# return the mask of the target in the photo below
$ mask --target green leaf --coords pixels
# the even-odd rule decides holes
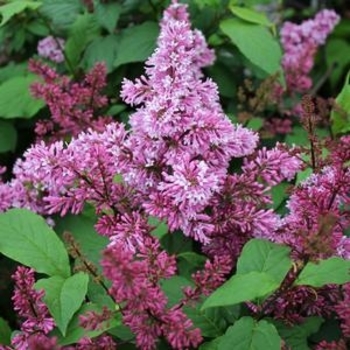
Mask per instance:
[[[284,0],[231,0],[230,3],[230,5],[239,5],[243,4],[246,6],[253,7],[257,5],[267,4],[265,5],[277,4],[281,5],[283,1]]]
[[[27,266],[34,268],[37,272],[52,275],[58,275],[64,277],[70,276],[70,267],[67,253],[63,244],[52,229],[48,226],[43,218],[25,209],[12,209],[8,211],[0,214],[0,252],[6,256]]]
[[[108,74],[113,70],[113,64],[117,55],[119,43],[119,38],[115,35],[109,35],[104,37],[98,37],[89,44],[85,51],[83,59],[83,66],[88,70],[92,68],[95,64],[95,63],[103,61],[106,65]]]
[[[156,44],[156,40],[159,33],[159,29],[157,24],[153,22],[146,22],[140,25],[133,26],[122,31],[117,57],[113,65],[116,67],[126,63],[137,62],[143,62],[151,55],[155,48]]]
[[[40,9],[41,14],[48,18],[55,29],[60,30],[67,30],[73,24],[77,17],[84,9],[82,2],[78,0],[44,0],[42,7]]]
[[[50,35],[50,31],[48,27],[42,22],[37,21],[33,21],[29,23],[28,23],[25,28],[26,30],[27,31],[37,36],[41,37],[45,37]]]
[[[98,25],[95,16],[92,14],[86,13],[78,15],[75,21],[71,26],[69,34],[68,39],[65,45],[65,51],[67,58],[72,65],[76,67],[80,61],[81,56],[83,52],[89,43],[98,36],[100,29]]]
[[[313,172],[313,169],[311,168],[307,168],[303,170],[298,172],[296,176],[296,185],[298,185],[310,177],[310,176]]]
[[[243,317],[236,322],[233,326],[229,327],[224,336],[222,337],[217,350],[267,350],[265,349],[274,350],[281,350],[281,339],[274,325],[263,320],[259,322],[250,317]]]
[[[98,313],[102,311],[100,307],[92,303],[87,303],[82,305],[80,309],[76,313],[73,317],[68,327],[66,332],[66,336],[62,336],[61,332],[53,332],[52,336],[57,336],[59,344],[63,346],[71,344],[78,342],[81,338],[86,337],[93,338],[105,332],[110,329],[121,325],[121,318],[119,313],[114,319],[104,322],[98,330],[90,331],[85,329],[80,326],[79,316],[86,314],[89,311],[94,311]]]
[[[222,6],[222,1],[220,0],[194,0],[196,4],[201,10],[208,6],[209,7],[213,7],[215,8],[220,6],[221,4]]]
[[[350,71],[347,75],[344,85],[341,91],[335,100],[338,109],[333,109],[331,112],[332,129],[334,133],[344,133],[350,130],[350,81],[349,83]],[[338,112],[339,107],[343,110]]]
[[[13,118],[31,118],[45,105],[43,101],[36,99],[30,95],[30,85],[38,78],[34,75],[29,75],[27,76],[18,76],[7,80],[0,85],[0,117],[8,119]]]
[[[350,260],[346,260],[338,257],[333,257],[328,259],[320,261],[316,264],[316,263],[309,262],[302,271],[295,283],[295,285],[309,285],[315,287],[321,287],[327,284],[342,284],[350,282]]]
[[[111,297],[102,286],[100,283],[98,283],[92,279],[91,278],[88,285],[88,289],[87,294],[89,300],[97,305],[102,306],[100,307],[106,306],[111,309],[115,308],[114,307],[115,303]],[[110,285],[109,281],[104,281],[108,288],[109,284]]]
[[[160,239],[167,234],[169,230],[167,224],[163,221],[161,221],[155,217],[151,216],[148,219],[148,224],[154,227],[154,228],[151,232],[151,234],[159,239]]]
[[[229,70],[227,66],[219,62],[215,62],[217,63],[211,67],[207,69],[212,79],[217,83],[219,91],[220,94],[226,97],[231,98],[236,95],[237,87],[236,88],[236,83],[234,79],[232,79],[232,75],[233,73]]]
[[[349,62],[350,52],[350,44],[346,40],[337,38],[333,38],[328,40],[325,49],[325,53],[327,65],[328,69],[332,69],[332,73],[329,78],[331,84],[333,88],[337,85],[344,72],[345,68],[349,66],[350,60]],[[339,54],[341,51],[341,55]]]
[[[126,105],[124,104],[117,104],[115,105],[111,105],[106,114],[114,116],[119,114],[125,110],[126,109]]]
[[[2,153],[10,151],[14,151],[16,146],[17,140],[17,133],[16,129],[13,125],[13,124],[0,120],[0,141],[1,139],[0,146],[0,153]]]
[[[298,325],[288,326],[280,321],[273,321],[280,335],[289,347],[291,347],[291,350],[309,350],[310,348],[308,345],[308,337],[317,332],[324,320],[320,317],[314,316],[312,317],[308,317],[302,324]]]
[[[238,19],[225,19],[220,24],[220,28],[231,40],[238,48],[244,56],[254,64],[270,75],[282,72],[280,64],[282,55],[282,51],[278,42],[267,29],[263,26],[246,22]]]
[[[287,134],[285,141],[287,144],[293,146],[291,145],[305,146],[309,145],[310,141],[309,140],[308,135],[306,131],[303,127],[299,126],[294,126],[291,133]]]
[[[203,305],[202,309],[219,306],[234,305],[246,301],[252,301],[258,298],[266,296],[278,288],[279,284],[277,281],[265,272],[254,272],[256,271],[245,274],[240,274],[232,276],[231,278],[210,295]]]
[[[87,216],[84,211],[84,213],[80,215],[67,215],[63,218],[58,218],[55,220],[56,224],[55,228],[57,232],[62,233],[66,231],[70,232],[79,245],[84,256],[96,266],[101,273],[102,269],[100,265],[100,261],[102,257],[102,252],[106,247],[109,241],[108,238],[100,235],[95,231],[94,226],[96,222],[96,218]]]
[[[11,329],[8,324],[4,319],[0,317],[0,344],[3,345],[11,345],[11,333],[12,333]]]
[[[28,71],[28,67],[26,63],[15,64],[12,62],[9,63],[5,66],[0,68],[0,83],[2,83],[7,80],[16,76],[23,76],[27,75]]]
[[[195,307],[185,306],[183,309],[186,315],[191,319],[193,323],[195,328],[199,328],[203,337],[209,337],[214,338],[223,335],[227,325],[225,318],[223,316],[221,308],[213,308],[205,310],[200,310],[199,306]]]
[[[202,269],[206,261],[207,260],[205,256],[199,254],[194,252],[184,252],[177,255],[178,262],[178,266],[179,274],[187,278],[191,279],[191,277],[192,273],[196,272],[197,270]]]
[[[255,131],[257,131],[261,129],[264,123],[264,122],[263,118],[255,117],[251,118],[247,124],[247,128],[249,128]]]
[[[292,266],[292,262],[289,256],[290,252],[290,248],[261,239],[251,239],[244,247],[237,263],[237,274],[246,274],[254,271],[257,272],[264,272],[274,279],[278,284],[282,282],[287,273]]]
[[[171,234],[163,236],[160,241],[161,241],[161,246],[170,254],[174,254],[178,255],[180,253],[191,251],[192,251],[192,247],[193,243],[192,239],[189,238],[185,236],[180,231],[176,231]]]
[[[286,200],[287,196],[287,189],[289,185],[290,184],[284,183],[283,182],[275,186],[271,189],[272,201],[272,207],[275,209],[279,208],[284,201]]]
[[[124,180],[122,175],[120,174],[115,174],[113,178],[113,182],[116,183],[124,183]]]
[[[274,25],[267,17],[264,13],[255,11],[256,10],[245,7],[235,6],[232,5],[228,7],[232,13],[241,19],[252,23],[258,24],[269,27],[274,27]]]
[[[100,24],[100,26],[108,30],[109,33],[113,33],[116,26],[122,10],[122,6],[120,4],[116,3],[107,3],[101,4],[103,3],[98,2],[95,7],[95,11],[98,23]]]
[[[202,343],[199,348],[199,350],[218,350],[219,343],[221,342],[222,337],[218,337],[209,342]]]
[[[0,6],[0,11],[1,17],[0,26],[2,26],[6,23],[15,15],[22,12],[26,9],[29,9],[34,10],[41,6],[41,2],[33,1],[14,1],[7,4]]]
[[[161,287],[168,299],[168,306],[171,307],[180,302],[180,300],[184,297],[182,292],[182,288],[188,286],[192,286],[193,284],[191,281],[181,276],[176,275],[168,279],[163,279],[161,282]]]
[[[66,279],[59,276],[54,276],[47,279],[41,279],[36,284],[36,289],[45,289],[44,301],[54,319],[57,326],[65,337],[68,324],[75,312],[79,309],[83,302],[88,289],[89,276],[82,272],[80,272]]]
[[[326,319],[321,325],[317,332],[310,335],[310,341],[313,343],[318,343],[324,340],[328,342],[330,342],[340,340],[338,339],[342,337],[342,331],[340,327],[339,326],[339,320],[338,320],[334,318],[329,318],[331,319]]]
[[[116,327],[112,328],[108,330],[108,333],[126,342],[127,341],[134,339],[135,336],[134,335],[130,329],[130,328],[122,324],[121,324]]]

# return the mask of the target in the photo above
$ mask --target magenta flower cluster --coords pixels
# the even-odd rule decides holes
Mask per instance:
[[[102,264],[105,276],[113,282],[110,292],[116,302],[122,306],[122,313],[124,322],[136,335],[136,342],[140,349],[154,349],[159,336],[164,336],[174,349],[185,349],[198,346],[202,340],[199,329],[193,329],[193,324],[179,307],[167,308],[168,301],[160,286],[160,280],[169,278],[176,273],[176,261],[174,257],[161,250],[158,242],[149,237],[140,245],[135,255],[121,244],[114,244],[106,250]]]
[[[51,118],[47,120],[41,120],[36,123],[35,131],[39,139],[46,138],[51,141],[55,140],[59,140],[73,136],[77,136],[80,132],[91,128],[97,130],[103,130],[105,125],[111,121],[111,117],[100,116],[99,111],[108,104],[108,99],[101,93],[106,85],[106,66],[102,63],[97,63],[81,82],[74,82],[71,77],[59,75],[54,68],[39,61],[31,60],[29,63],[29,69],[40,77],[43,81],[32,83],[31,90],[33,96],[44,100],[49,109],[51,114]]]
[[[44,58],[46,58],[56,63],[60,63],[64,61],[64,55],[63,53],[65,42],[62,38],[54,38],[53,36],[49,36],[39,41],[37,47],[38,55]]]
[[[319,12],[314,19],[310,19],[303,22],[300,25],[289,22],[285,22],[280,32],[282,45],[284,53],[282,64],[286,77],[288,91],[304,93],[308,91],[312,85],[312,81],[309,74],[314,64],[314,57],[317,51],[318,47],[324,44],[327,37],[332,31],[341,18],[332,10],[325,10]]]
[[[42,299],[44,292],[35,290],[34,285],[35,281],[34,276],[34,271],[35,270],[20,266],[13,276],[15,284],[15,288],[13,297],[14,309],[20,317],[24,319],[24,321],[21,326],[21,332],[14,336],[12,340],[12,344],[16,350],[27,350],[33,334],[34,335],[39,334],[45,338],[48,333],[54,328],[55,324],[53,318],[49,316],[48,310]]]
[[[347,208],[350,203],[349,182],[350,184],[350,172],[347,166],[350,154],[350,138],[347,136],[341,138],[336,147],[334,147],[329,157],[328,165],[322,168],[320,172],[313,174],[297,188],[291,196],[287,204],[289,211],[289,215],[285,216],[279,229],[280,235],[275,238],[278,241],[291,245],[299,256],[307,256],[312,259],[328,258],[335,255],[340,256],[346,259],[350,259],[350,238],[344,234],[344,229],[350,226],[349,216]]]

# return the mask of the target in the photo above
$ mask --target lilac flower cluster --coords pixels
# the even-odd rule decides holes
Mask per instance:
[[[350,338],[350,283],[349,283],[343,286],[342,294],[343,292],[343,297],[336,306],[335,310],[341,323],[341,327],[344,337]]]
[[[42,142],[33,146],[24,153],[25,160],[18,160],[14,167],[13,171],[15,178],[8,183],[0,185],[0,192],[2,196],[2,207],[24,207],[45,215],[60,212],[62,216],[69,212],[76,214],[82,211],[85,201],[96,205],[97,212],[101,212],[105,208],[113,208],[117,203],[119,199],[128,193],[124,187],[113,182],[113,177],[123,166],[123,144],[126,134],[123,125],[109,124],[103,133],[94,132],[82,133],[66,147],[62,141],[55,142],[50,145],[46,145]],[[8,196],[8,192],[12,192],[12,197]]]
[[[92,128],[96,130],[103,130],[105,125],[111,121],[111,118],[100,116],[96,117],[96,112],[107,105],[108,101],[106,97],[101,92],[106,85],[106,66],[102,63],[97,63],[81,82],[74,82],[69,76],[61,76],[51,67],[39,61],[31,60],[29,63],[29,69],[40,77],[44,81],[33,83],[31,87],[32,94],[37,98],[44,100],[50,110],[51,116],[50,120],[42,120],[37,122],[35,131],[39,138],[48,137],[50,141],[63,139],[69,136],[76,136],[82,131]]]
[[[176,262],[174,257],[161,250],[157,241],[150,237],[141,244],[136,255],[121,244],[114,244],[105,251],[102,263],[105,275],[113,282],[110,293],[118,304],[122,306],[123,321],[136,335],[136,342],[140,349],[154,349],[159,336],[164,336],[174,349],[185,349],[198,346],[202,339],[199,329],[193,329],[193,325],[180,308],[175,307],[168,309],[167,304],[167,299],[159,284],[160,280],[174,275],[176,271]]]
[[[28,350],[28,345],[31,341],[30,339],[34,334],[34,338],[39,333],[44,337],[54,328],[55,324],[53,318],[49,316],[48,310],[42,299],[44,292],[35,290],[34,285],[35,281],[34,276],[34,271],[35,270],[20,266],[13,276],[15,283],[15,288],[13,297],[14,309],[24,321],[21,326],[21,332],[17,334],[12,340],[12,345],[18,350]]]
[[[37,48],[38,53],[40,57],[46,58],[56,63],[60,63],[64,61],[64,55],[63,53],[65,41],[63,39],[59,38],[55,38],[51,36],[49,36],[39,41]]]
[[[305,21],[299,25],[289,22],[285,22],[280,32],[282,45],[284,52],[282,63],[286,77],[287,87],[290,92],[298,92],[303,93],[312,87],[312,81],[309,74],[314,64],[314,57],[319,46],[324,44],[328,36],[340,19],[338,15],[332,10],[322,10],[312,19]]]
[[[214,232],[215,226],[211,224],[211,218],[205,209],[212,205],[214,196],[222,190],[227,174],[228,163],[231,159],[252,154],[257,144],[258,138],[256,134],[240,126],[234,126],[224,114],[219,103],[217,87],[210,79],[202,80],[201,67],[212,63],[213,53],[206,46],[203,36],[197,31],[191,31],[185,6],[175,3],[165,13],[161,26],[161,32],[158,42],[158,48],[146,63],[146,75],[134,82],[124,79],[121,95],[127,103],[139,105],[138,109],[130,118],[131,134],[126,143],[133,153],[131,167],[123,174],[126,182],[135,189],[144,194],[143,205],[147,213],[162,219],[166,219],[171,230],[180,229],[187,235],[208,244],[210,235]]]
[[[312,174],[308,179],[295,189],[288,202],[287,206],[290,212],[283,220],[279,229],[280,234],[271,239],[291,245],[300,258],[316,259],[327,258],[334,255],[340,256],[346,259],[350,259],[350,238],[344,234],[344,229],[350,226],[348,207],[350,203],[349,187],[350,179],[350,173],[347,164],[350,154],[350,139],[348,136],[342,138],[330,154],[327,166],[323,167],[319,173]]]
[[[318,173],[315,173],[293,190],[287,205],[289,212],[280,222],[278,230],[265,237],[273,241],[289,245],[292,249],[292,254],[295,260],[303,262],[310,261],[317,261],[334,256],[339,256],[350,260],[350,239],[344,232],[350,225],[349,216],[350,193],[349,189],[350,173],[347,163],[350,158],[350,137],[344,136],[331,148],[331,152],[325,162],[327,166],[322,167]],[[281,293],[274,303],[265,308],[266,313],[271,314],[287,323],[293,324],[302,322],[306,316],[317,315],[328,319],[336,312],[340,320],[344,338],[349,337],[349,283],[340,290],[338,286],[330,285],[319,288],[311,288],[307,286],[295,286]],[[295,277],[293,272],[288,278],[292,281]],[[317,349],[323,349],[322,343]],[[332,344],[327,349],[333,349]],[[257,306],[253,305],[252,311]],[[343,345],[339,345],[340,350]]]
[[[163,337],[174,349],[184,349],[198,346],[202,340],[200,332],[182,310],[182,306],[210,293],[222,283],[235,264],[243,246],[251,237],[261,237],[291,245],[296,256],[303,255],[315,260],[335,255],[349,258],[349,240],[342,235],[341,225],[349,226],[348,215],[340,209],[342,204],[349,204],[349,173],[344,166],[350,155],[348,138],[343,138],[342,147],[333,151],[331,166],[320,171],[296,189],[288,204],[289,214],[282,218],[271,209],[271,188],[285,180],[291,180],[302,167],[297,151],[278,144],[272,149],[257,149],[258,137],[255,133],[239,125],[232,124],[220,106],[216,83],[203,77],[201,68],[212,63],[214,56],[200,32],[191,29],[186,6],[174,1],[164,14],[157,49],[147,62],[145,75],[134,81],[124,80],[121,95],[125,102],[138,107],[130,119],[131,130],[127,131],[122,123],[111,123],[97,128],[92,122],[93,111],[88,107],[91,102],[98,108],[107,103],[99,93],[103,85],[103,68],[100,64],[86,78],[83,84],[74,83],[44,65],[33,63],[31,68],[43,76],[45,83],[37,85],[33,88],[38,96],[44,97],[51,110],[53,120],[62,130],[58,138],[69,132],[73,137],[69,143],[54,141],[47,145],[43,142],[33,145],[14,166],[14,178],[8,183],[0,183],[0,211],[13,207],[27,207],[43,215],[81,213],[86,203],[94,205],[98,219],[95,227],[98,233],[109,237],[110,242],[103,255],[102,263],[104,274],[112,282],[109,293],[118,305],[124,322],[135,333],[137,345],[143,349],[154,349],[159,337]],[[151,235],[152,227],[148,222],[149,215],[165,221],[171,232],[179,229],[186,235],[201,243],[202,250],[210,257],[203,270],[192,275],[196,286],[184,289],[184,300],[171,308],[161,286],[162,280],[172,278],[176,273],[176,259],[161,249],[158,239]],[[270,309],[280,318],[290,320],[313,291],[301,289],[282,297],[277,303],[282,309]],[[306,315],[318,314],[321,308],[334,302],[325,297],[319,299],[316,312],[308,302]],[[97,328],[99,316],[90,314],[80,321],[88,327]],[[101,337],[100,349],[113,349],[112,339]],[[83,339],[80,349],[96,348],[92,340]],[[233,172],[232,160],[242,164],[239,171]],[[41,136],[55,127],[47,125],[42,128]],[[317,238],[324,246],[314,246],[313,236]],[[81,132],[87,126],[95,127]]]

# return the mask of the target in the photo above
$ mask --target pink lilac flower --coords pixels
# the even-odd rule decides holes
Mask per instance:
[[[101,335],[101,336],[94,338],[82,337],[84,338],[80,339],[74,349],[79,350],[115,350],[117,349],[117,345],[114,341],[111,336],[105,335]]]
[[[291,152],[278,145],[274,148],[269,150],[264,148],[243,160],[242,174],[235,174],[227,176],[223,185],[222,190],[213,197],[211,221],[215,228],[209,236],[212,240],[203,250],[212,257],[218,254],[231,256],[232,260],[236,261],[243,245],[252,237],[270,239],[274,240],[281,223],[281,217],[266,206],[271,202],[270,188],[286,179],[291,180],[301,167],[301,162]]]
[[[224,283],[226,275],[231,271],[232,262],[230,256],[216,256],[213,261],[207,260],[205,263],[204,269],[199,271],[192,275],[193,280],[196,286],[192,287],[187,287],[183,289],[186,299],[182,302],[186,304],[189,302],[194,301],[198,299],[203,295],[208,295],[211,293],[222,284]]]
[[[275,185],[279,183],[283,180],[292,180],[297,172],[301,169],[302,164],[301,160],[291,154],[287,151],[283,150],[282,146],[278,142],[273,149],[269,149],[263,148],[257,152],[257,155],[252,160],[244,159],[243,171],[246,173],[258,173],[258,176],[269,185]]]
[[[298,286],[289,289],[283,293],[265,311],[267,315],[272,314],[275,319],[280,319],[285,323],[291,325],[302,323],[308,316],[320,316],[329,319],[334,311],[334,306],[339,298],[337,287],[331,286],[327,286],[315,289],[307,286]]]
[[[110,246],[119,242],[126,248],[136,253],[136,247],[141,247],[143,243],[145,238],[149,236],[150,228],[145,217],[138,212],[134,211],[130,213],[123,213],[115,220],[107,233],[110,239]],[[96,227],[98,228],[101,222],[99,222]]]
[[[264,120],[264,131],[268,133],[269,135],[274,136],[277,134],[283,135],[288,134],[292,132],[292,122],[290,119],[270,118],[272,119],[268,119]]]
[[[123,205],[117,203],[118,199],[128,195],[127,189],[113,181],[114,176],[125,166],[126,162],[122,144],[126,136],[126,132],[122,124],[109,124],[103,133],[92,131],[80,134],[78,138],[74,139],[66,147],[62,141],[58,141],[48,146],[42,142],[33,146],[24,153],[25,159],[16,161],[13,172],[16,177],[6,184],[7,191],[12,193],[12,199],[9,205],[15,207],[26,207],[43,214],[59,213],[64,216],[67,212],[79,213],[86,202],[95,203],[98,212],[114,207],[119,208]],[[5,184],[3,193],[6,194]]]
[[[220,107],[216,84],[209,80],[203,80],[201,67],[212,62],[213,54],[207,47],[199,32],[191,30],[185,6],[174,2],[165,13],[157,50],[147,62],[146,75],[134,83],[125,80],[122,96],[135,102],[131,95],[136,94],[139,107],[131,117],[131,130],[127,134],[121,124],[110,124],[101,132],[89,130],[72,139],[68,146],[59,141],[46,146],[42,143],[35,145],[25,153],[25,159],[17,162],[14,169],[15,177],[6,187],[13,193],[12,207],[28,207],[42,214],[66,213],[79,213],[87,202],[94,205],[99,218],[96,227],[98,232],[109,237],[112,245],[118,241],[134,252],[148,234],[149,228],[145,225],[148,214],[166,221],[170,230],[181,229],[186,235],[206,244],[212,239],[222,240],[224,234],[229,246],[237,253],[249,237],[260,237],[274,232],[279,223],[278,217],[265,206],[272,200],[261,182],[262,178],[271,185],[293,177],[299,163],[288,151],[282,149],[266,150],[253,154],[259,138],[255,133],[239,125],[232,125]],[[231,177],[227,175],[230,161],[234,158],[248,157],[244,162],[244,175]],[[33,62],[34,67],[44,78],[46,83],[53,86],[58,78],[57,73],[50,68]],[[70,83],[63,77],[58,89]],[[121,175],[123,182],[114,182],[115,174]],[[235,197],[234,202],[223,205],[228,197]],[[236,178],[234,186],[225,186],[232,178]],[[198,51],[203,52],[203,57],[198,57]],[[219,247],[218,241],[211,246]],[[12,206],[6,201],[6,207]]]
[[[28,344],[33,340],[30,340],[32,334],[39,333],[46,335],[54,328],[55,324],[53,318],[49,317],[48,309],[42,300],[44,293],[43,291],[38,291],[34,289],[34,285],[35,281],[34,276],[34,270],[21,266],[19,266],[13,276],[15,287],[14,294],[12,298],[14,305],[14,309],[20,317],[24,319],[21,325],[21,333],[17,334],[12,340],[12,345],[18,350],[24,350],[28,349]]]
[[[39,56],[44,57],[42,58],[47,58],[52,61],[58,63],[60,63],[64,61],[64,55],[63,53],[65,42],[62,38],[55,38],[51,36],[49,36],[39,41],[37,48]]]
[[[213,52],[207,48],[203,35],[196,30],[191,30],[186,5],[175,2],[165,11],[158,40],[158,48],[146,63],[146,74],[134,82],[124,79],[121,95],[125,102],[139,106],[136,111],[130,118],[131,134],[126,143],[133,155],[131,166],[123,175],[126,182],[135,189],[144,194],[143,205],[147,213],[158,216],[161,220],[166,218],[171,230],[180,229],[186,234],[206,244],[214,226],[210,224],[210,217],[203,212],[209,204],[215,193],[219,193],[226,177],[229,162],[232,157],[242,157],[252,153],[257,145],[258,138],[256,134],[240,126],[234,126],[224,114],[219,103],[217,87],[210,79],[204,80],[200,68],[213,62]]]
[[[57,343],[57,338],[55,337],[50,337],[46,335],[38,333],[32,335],[28,338],[26,350],[60,350],[64,348],[60,346]],[[63,349],[67,350],[71,350],[74,348],[72,347],[66,347]],[[17,350],[17,346],[15,349]]]
[[[98,330],[102,327],[103,329],[103,325],[107,320],[107,322],[112,318],[113,314],[111,310],[104,306],[101,313],[99,313],[95,311],[89,311],[84,314],[79,316],[79,322],[80,326],[87,330]]]
[[[342,291],[343,297],[334,308],[341,323],[340,326],[342,330],[342,332],[345,338],[350,338],[350,283],[348,283],[342,287]]]
[[[343,211],[342,207],[347,206],[350,200],[348,187],[350,172],[342,167],[328,166],[323,169],[319,174],[314,174],[294,191],[289,200],[287,206],[290,212],[283,220],[279,230],[281,234],[274,237],[277,241],[291,245],[297,253],[311,256],[314,258],[326,258],[335,255],[350,259],[350,239],[344,235],[344,229],[350,225],[348,211]]]
[[[99,115],[99,110],[107,105],[108,101],[106,97],[101,92],[106,85],[106,66],[102,63],[97,63],[85,77],[82,81],[73,82],[69,76],[61,76],[51,67],[39,61],[34,60],[30,60],[29,65],[29,69],[43,79],[43,82],[36,82],[32,84],[31,89],[32,94],[37,98],[43,99],[50,109],[51,117],[49,120],[42,120],[37,122],[35,130],[40,139],[49,136],[49,140],[60,140],[72,136],[77,136],[79,132],[84,131],[90,128],[101,131],[112,119],[109,117]]]
[[[332,10],[322,10],[316,15],[314,19],[310,19],[305,21],[299,25],[289,22],[285,22],[281,30],[281,42],[283,47],[284,53],[282,64],[286,76],[287,88],[292,92],[298,92],[303,93],[312,87],[312,81],[309,74],[314,64],[314,57],[319,46],[324,44],[328,35],[329,35],[341,18]]]
[[[198,345],[202,340],[199,329],[193,329],[193,325],[181,309],[167,309],[167,299],[159,285],[160,280],[174,275],[176,271],[176,262],[174,257],[170,257],[166,252],[160,250],[160,244],[154,239],[149,237],[139,248],[136,254],[117,242],[106,249],[102,263],[104,274],[113,282],[109,293],[120,306],[124,323],[135,333],[137,345],[143,349],[154,349],[158,338],[163,335],[174,349],[184,349]]]
[[[345,340],[343,339],[339,339],[341,340],[336,340],[329,342],[328,342],[325,340],[324,340],[319,343],[314,347],[312,348],[315,350],[347,350],[348,348],[348,347]]]

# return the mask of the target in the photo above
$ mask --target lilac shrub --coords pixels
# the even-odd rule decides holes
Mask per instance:
[[[102,285],[118,310],[103,309],[101,313],[89,312],[80,317],[80,325],[87,330],[98,330],[101,324],[119,312],[122,322],[133,332],[135,345],[142,350],[155,349],[162,339],[173,349],[199,348],[205,337],[198,325],[188,314],[188,309],[196,309],[234,273],[244,245],[252,239],[264,239],[287,246],[296,265],[289,269],[280,285],[263,303],[244,300],[247,311],[259,321],[264,316],[289,324],[300,324],[309,316],[330,317],[335,311],[341,323],[344,339],[348,336],[347,309],[348,285],[340,287],[325,283],[319,288],[294,284],[307,263],[334,257],[350,258],[350,242],[343,232],[349,225],[349,171],[346,165],[350,157],[349,137],[343,137],[337,147],[330,147],[330,155],[313,167],[314,174],[293,189],[287,205],[288,213],[282,216],[272,208],[272,189],[282,183],[293,180],[297,172],[303,169],[302,150],[277,143],[273,148],[258,147],[258,134],[241,125],[234,125],[224,113],[220,104],[217,86],[211,79],[204,77],[201,69],[214,61],[214,52],[208,48],[203,35],[197,30],[192,30],[186,5],[174,1],[164,13],[156,50],[146,62],[144,75],[134,81],[123,79],[121,96],[126,103],[137,108],[130,118],[130,129],[120,123],[97,117],[94,112],[108,103],[101,91],[105,84],[105,68],[99,63],[80,84],[60,75],[43,63],[31,62],[31,69],[42,76],[44,81],[33,86],[34,94],[46,100],[53,119],[37,125],[38,136],[50,135],[49,142],[40,141],[30,147],[14,165],[12,181],[0,184],[0,209],[5,212],[11,208],[27,208],[48,218],[81,214],[87,204],[94,208],[97,219],[95,226],[97,233],[108,238],[108,245],[103,251],[101,263],[102,272],[108,283]],[[31,276],[23,296],[15,289],[15,310],[27,319],[21,326],[22,333],[14,338],[12,344],[15,349],[35,348],[40,344],[42,349],[115,349],[118,345],[110,336],[103,334],[95,338],[83,337],[77,344],[63,347],[47,334],[55,325],[40,300],[44,293],[33,290],[34,272],[20,267],[14,279],[20,285],[19,272],[24,271]],[[155,235],[149,217],[166,223],[170,234],[182,234],[197,245],[197,251],[205,255],[204,267],[191,274],[191,284],[183,288],[181,297],[172,306],[162,284],[181,276],[177,256],[164,249],[164,241]],[[319,45],[338,19],[326,12],[318,17],[322,31],[316,39]],[[23,309],[25,295],[38,304],[36,329],[27,330],[26,325],[33,324],[28,308]],[[321,19],[330,15],[333,23],[325,27]],[[306,112],[305,119],[313,117],[314,111]],[[91,267],[90,272],[96,280],[95,270]],[[67,134],[72,137],[65,141],[61,140]],[[287,71],[287,83],[292,84]]]

